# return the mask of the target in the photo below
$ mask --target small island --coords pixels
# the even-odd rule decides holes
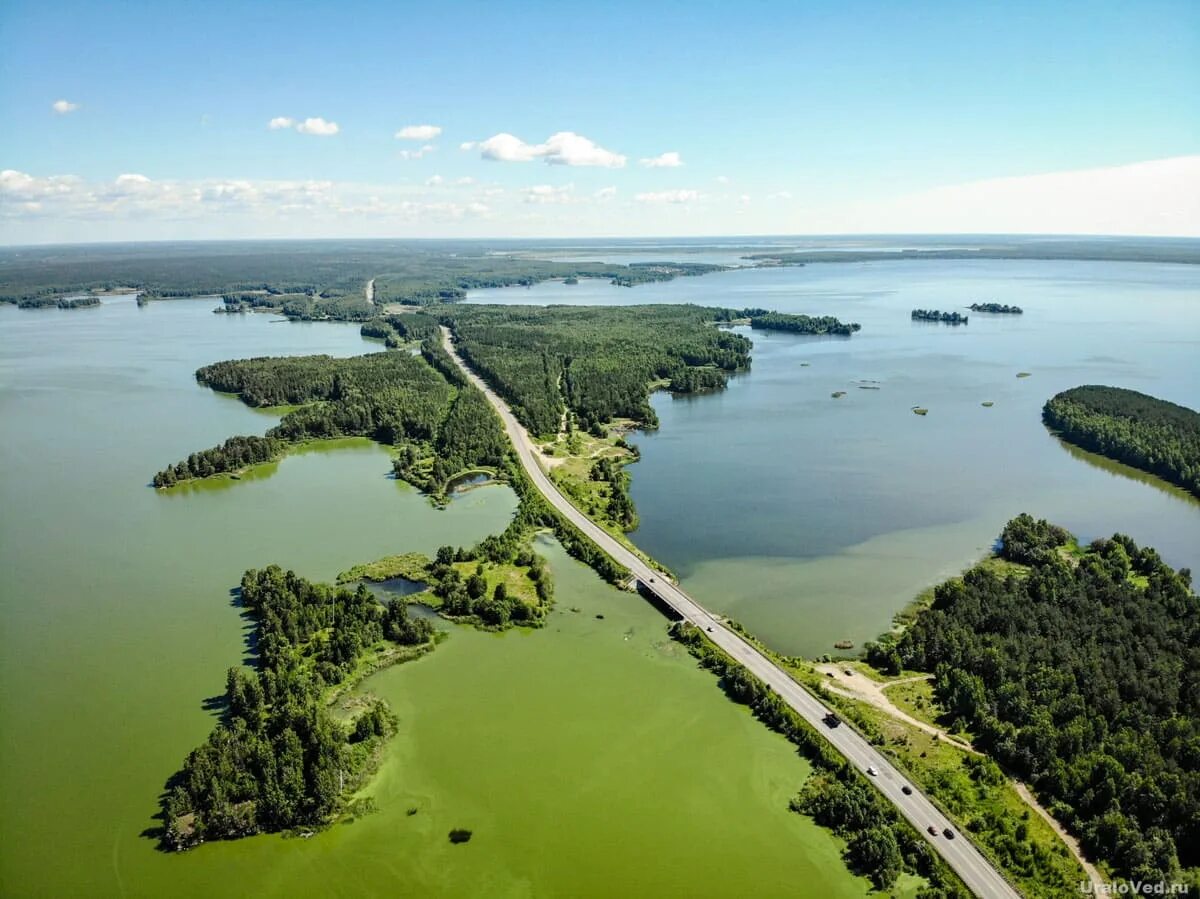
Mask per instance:
[[[22,298],[17,304],[18,308],[25,309],[55,308],[64,309],[73,309],[95,307],[101,305],[99,298],[94,296],[76,297],[72,298],[48,296]]]
[[[1043,422],[1063,439],[1081,448],[1153,474],[1200,497],[1200,412],[1128,389],[1088,384],[1062,392],[1048,400],[1043,409]]]
[[[968,307],[975,312],[982,312],[992,314],[1002,314],[1019,315],[1023,314],[1023,310],[1020,306],[1000,304],[993,302],[986,303],[973,303]]]
[[[862,329],[859,323],[844,323],[832,316],[814,316],[768,312],[761,310],[746,310],[749,315],[751,329],[784,331],[801,334],[849,336]]]
[[[962,314],[957,312],[945,312],[937,310],[915,309],[911,313],[912,320],[916,321],[937,322],[954,325],[968,324],[968,316]]]

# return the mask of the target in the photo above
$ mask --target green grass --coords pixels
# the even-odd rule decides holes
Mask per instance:
[[[387,556],[372,562],[356,565],[338,575],[336,583],[341,584],[361,580],[366,580],[378,582],[400,577],[419,582],[426,582],[427,570],[431,560],[425,555],[414,552]]]

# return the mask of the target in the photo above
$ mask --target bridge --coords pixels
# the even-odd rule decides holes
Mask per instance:
[[[708,639],[779,695],[897,808],[974,894],[982,899],[1017,899],[1020,895],[1003,876],[928,798],[863,737],[851,727],[828,727],[823,719],[831,712],[822,702],[754,646],[697,603],[678,586],[577,509],[555,486],[539,462],[540,451],[505,402],[463,361],[452,341],[450,329],[442,327],[442,344],[466,377],[483,392],[500,418],[522,466],[536,488],[570,522],[636,578],[640,591],[651,595],[656,602],[702,630]],[[942,834],[947,828],[956,832],[956,839],[946,839]],[[929,826],[938,831],[936,837],[928,833]]]

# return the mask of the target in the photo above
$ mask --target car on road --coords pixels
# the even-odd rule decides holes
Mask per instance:
[[[905,795],[912,795],[913,791],[911,787],[906,784],[902,786],[902,793]]]
[[[837,715],[829,711],[823,718],[824,723],[831,729],[839,726],[841,722]]]
[[[874,777],[878,775],[878,773],[874,767],[869,766],[866,770],[867,774]]]
[[[927,826],[927,832],[931,835],[936,837],[938,834],[938,829],[933,825]]]
[[[954,839],[955,835],[954,831],[948,827],[943,829],[943,835],[948,839]]]
[[[714,628],[712,626],[708,626],[706,630],[710,633],[714,632]]]
[[[844,674],[848,677],[853,676],[853,671],[850,669],[844,669]]]

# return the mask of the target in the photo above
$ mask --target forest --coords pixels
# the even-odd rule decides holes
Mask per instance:
[[[515,414],[534,435],[549,436],[559,431],[567,407],[574,413],[580,429],[596,432],[613,419],[626,418],[651,427],[658,423],[648,400],[651,385],[658,383],[677,391],[708,390],[723,386],[730,375],[749,366],[750,340],[712,326],[714,322],[731,320],[732,311],[691,306],[543,307],[466,305],[435,309],[442,321],[453,329],[459,349],[466,361],[510,403]]]
[[[974,734],[974,743],[1034,790],[1082,843],[1088,855],[1105,861],[1120,878],[1157,882],[1195,876],[1200,862],[1200,602],[1191,589],[1190,570],[1172,571],[1153,550],[1119,534],[1079,549],[1066,530],[1023,513],[1008,523],[1000,536],[999,557],[1011,564],[1006,574],[985,563],[937,587],[932,601],[898,638],[890,636],[868,647],[868,660],[883,669],[933,672],[936,695],[953,724]]]
[[[412,656],[432,646],[432,627],[427,620],[409,617],[405,603],[394,600],[383,607],[364,586],[351,590],[315,584],[277,566],[245,572],[240,585],[240,602],[254,622],[255,669],[230,668],[227,675],[222,717],[203,745],[190,753],[179,772],[170,779],[162,800],[162,847],[179,851],[207,841],[327,824],[371,770],[375,753],[396,728],[396,720],[382,699],[368,700],[350,721],[337,721],[328,707],[328,690],[352,678],[367,658],[388,651],[388,646],[409,647],[407,653],[393,651],[391,662]]]
[[[992,302],[985,303],[972,303],[969,307],[972,311],[993,314],[1004,314],[1019,315],[1023,314],[1023,309],[1015,305],[1009,305]]]
[[[1043,422],[1064,439],[1084,449],[1153,474],[1200,497],[1200,412],[1128,389],[1095,385],[1087,385],[1063,391],[1047,401],[1043,409]]]
[[[240,297],[235,304],[225,299],[226,310],[270,306],[295,319],[364,321],[376,315],[378,307],[366,300],[365,284],[375,278],[375,302],[425,305],[455,302],[475,288],[528,285],[555,278],[602,278],[623,287],[719,271],[725,266],[694,263],[619,264],[547,261],[509,253],[492,244],[475,241],[340,240],[336,241],[256,241],[141,244],[40,248],[0,254],[0,302],[55,305],[62,296],[95,290],[134,289],[143,292],[142,305],[148,300],[205,296]]]
[[[509,448],[497,417],[478,389],[460,381],[449,382],[441,371],[454,369],[439,344],[427,340],[419,357],[398,350],[345,358],[325,356],[258,358],[215,363],[197,370],[197,380],[213,389],[238,395],[248,406],[295,405],[265,437],[232,437],[219,447],[197,453],[159,472],[153,480],[156,487],[170,486],[185,479],[238,470],[250,464],[280,457],[288,445],[307,440],[360,435],[397,448],[396,473],[435,497],[443,497],[448,480],[461,471],[478,467],[495,468],[501,464]]]
[[[939,322],[953,325],[968,324],[968,316],[962,314],[957,312],[945,312],[937,310],[915,309],[911,312],[911,319],[915,321]]]
[[[753,329],[776,330],[801,334],[849,336],[862,329],[859,323],[844,323],[832,316],[821,316],[815,317],[758,310],[746,310],[755,313],[750,315],[750,324]]]

